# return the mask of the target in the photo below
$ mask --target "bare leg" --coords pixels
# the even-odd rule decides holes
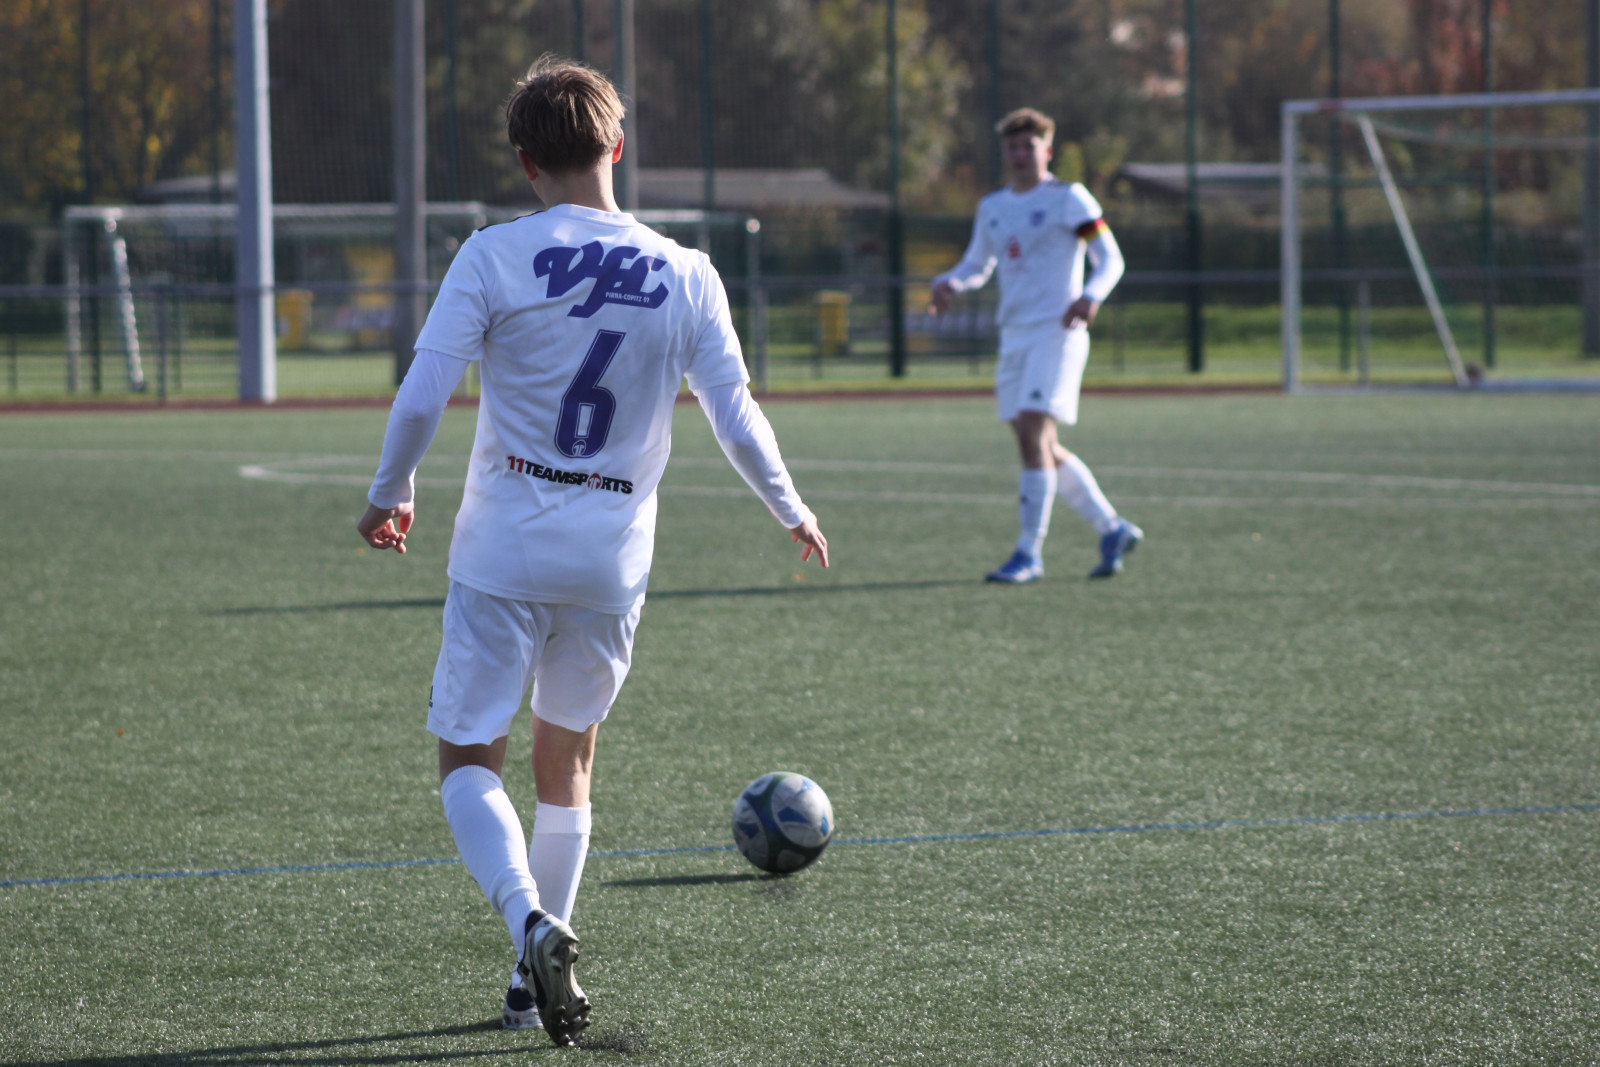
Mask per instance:
[[[508,740],[503,737],[487,745],[456,745],[441,739],[438,744],[440,781],[444,781],[453,771],[463,766],[473,765],[487,768],[495,774],[500,775],[503,768]]]
[[[1060,461],[1053,456],[1053,449],[1056,444],[1056,433],[1054,420],[1048,413],[1036,411],[1022,411],[1010,422],[1017,439],[1022,466],[1026,470],[1042,470],[1056,466]]]
[[[576,732],[534,717],[534,740],[532,760],[539,802],[574,808],[588,806],[598,723],[581,732]]]

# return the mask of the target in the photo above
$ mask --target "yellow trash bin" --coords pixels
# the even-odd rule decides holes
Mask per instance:
[[[818,351],[820,356],[841,356],[849,353],[849,317],[852,294],[837,290],[821,290],[816,295]]]
[[[298,350],[306,347],[311,323],[311,312],[314,295],[311,291],[302,289],[290,289],[277,292],[275,304],[279,345],[286,350]]]

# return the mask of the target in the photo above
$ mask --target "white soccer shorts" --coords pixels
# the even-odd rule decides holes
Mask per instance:
[[[628,673],[639,608],[619,616],[572,605],[525,602],[497,597],[452,581],[443,612],[443,637],[429,702],[428,731],[456,745],[487,744],[507,735],[531,683],[533,714],[548,722],[580,733],[606,717]]]
[[[1057,321],[1002,328],[995,378],[997,414],[1000,421],[1010,422],[1022,411],[1044,411],[1061,423],[1072,426],[1077,421],[1080,387],[1089,351],[1089,332],[1084,328],[1066,329]]]

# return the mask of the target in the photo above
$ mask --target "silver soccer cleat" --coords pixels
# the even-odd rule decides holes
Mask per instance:
[[[572,969],[578,955],[578,939],[568,925],[548,913],[527,928],[523,955],[517,966],[525,984],[532,989],[537,1016],[554,1043],[559,1046],[570,1046],[589,1024],[590,1002],[575,980]]]

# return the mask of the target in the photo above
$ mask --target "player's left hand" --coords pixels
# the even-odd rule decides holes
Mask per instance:
[[[1089,297],[1083,295],[1073,302],[1066,311],[1062,320],[1063,325],[1068,329],[1080,327],[1087,329],[1092,325],[1101,305]]]
[[[365,512],[357,523],[358,531],[371,547],[381,550],[392,548],[402,555],[406,552],[405,540],[414,519],[414,502],[405,502],[391,508],[382,508],[369,504]]]
[[[803,563],[810,560],[815,553],[824,568],[829,568],[828,542],[819,529],[815,516],[808,513],[800,525],[790,529],[793,541],[804,544],[801,558]]]

